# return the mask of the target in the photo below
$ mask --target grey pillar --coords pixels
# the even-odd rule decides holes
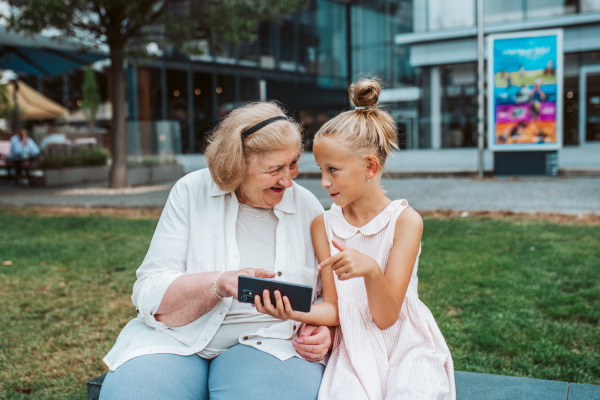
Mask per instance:
[[[188,65],[187,76],[188,98],[188,127],[189,149],[189,153],[195,153],[195,135],[194,100],[194,95],[193,66],[192,61]]]
[[[483,0],[477,0],[477,28],[478,32],[477,43],[478,62],[477,66],[478,76],[478,123],[477,127],[478,133],[478,175],[481,180],[484,176],[484,53],[484,23]]]
[[[435,66],[430,69],[430,113],[431,111],[430,128],[431,139],[430,141],[432,149],[440,149],[442,140],[441,123],[441,84],[440,67]]]
[[[266,80],[264,79],[260,79],[259,84],[259,98],[260,102],[264,102],[267,101],[267,87]]]

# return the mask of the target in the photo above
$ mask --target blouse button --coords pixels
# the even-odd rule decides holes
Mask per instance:
[[[280,276],[282,276],[282,271],[278,271],[277,275]]]
[[[261,345],[261,341],[259,341],[258,340],[257,345]]]
[[[139,315],[139,309],[136,309],[136,310]]]
[[[248,340],[248,336],[244,336],[243,339],[244,340]]]

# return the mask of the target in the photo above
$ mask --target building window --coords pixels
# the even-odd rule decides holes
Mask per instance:
[[[505,0],[501,1],[493,0],[484,0],[484,5],[483,9],[484,13],[484,24],[500,24],[515,21],[523,20],[525,15],[525,10],[523,0]]]
[[[429,30],[434,31],[439,30],[465,28],[475,26],[475,0],[456,0],[451,2],[444,0],[428,0],[428,6],[429,16],[428,20]]]
[[[576,13],[577,11],[576,0],[525,0],[526,8],[526,18],[529,19],[548,18],[570,14]],[[585,1],[581,2],[585,4]]]
[[[581,6],[581,12],[596,12],[600,11],[600,0],[582,0],[581,3],[580,8]]]

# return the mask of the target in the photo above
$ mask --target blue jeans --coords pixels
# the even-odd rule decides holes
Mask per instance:
[[[156,354],[141,356],[128,361],[114,371],[108,373],[102,386],[100,400],[166,399],[223,400],[259,400],[305,400],[316,399],[324,370],[323,364],[314,363],[295,357],[282,361],[273,356],[248,346],[240,344],[228,349],[213,360],[206,360],[196,355],[184,356],[169,354]]]

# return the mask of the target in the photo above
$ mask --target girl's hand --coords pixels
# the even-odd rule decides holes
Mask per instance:
[[[273,291],[276,299],[276,303],[274,306],[271,302],[269,292],[266,288],[263,292],[263,296],[262,301],[260,295],[255,295],[255,303],[254,305],[259,312],[270,315],[276,318],[284,321],[290,319],[298,321],[301,321],[301,313],[297,312],[293,310],[287,296],[282,296],[278,290]]]
[[[349,248],[334,240],[331,242],[340,252],[319,264],[318,269],[321,269],[330,266],[334,271],[340,280],[345,280],[360,277],[368,277],[381,270],[377,262],[372,258],[353,249]]]

